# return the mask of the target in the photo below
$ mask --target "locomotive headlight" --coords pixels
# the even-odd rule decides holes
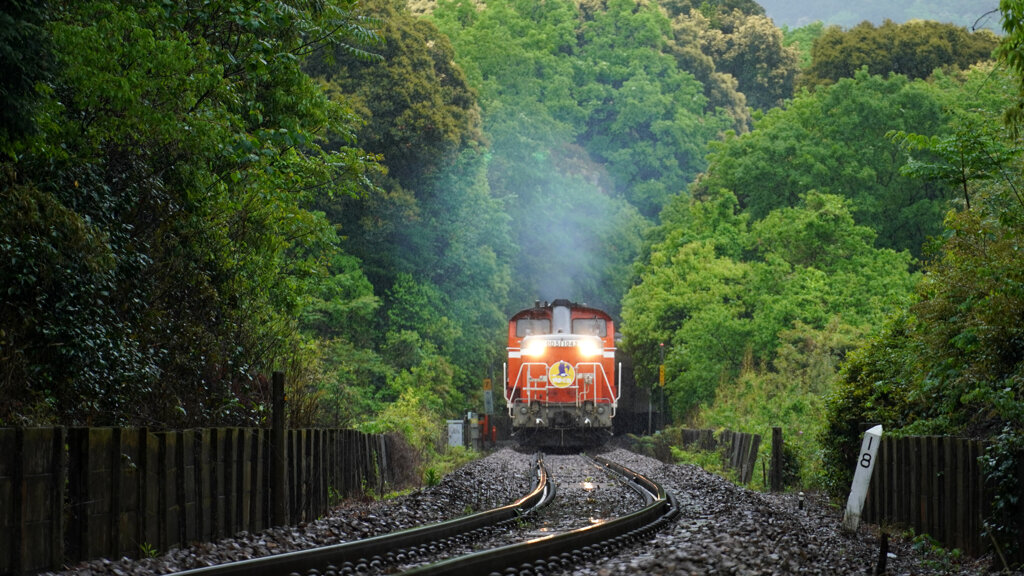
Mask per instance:
[[[578,350],[581,356],[586,357],[591,357],[599,355],[603,352],[603,347],[599,340],[587,338],[579,341],[578,346]]]
[[[522,354],[525,356],[535,357],[542,356],[546,349],[546,342],[542,339],[531,339],[523,343]]]

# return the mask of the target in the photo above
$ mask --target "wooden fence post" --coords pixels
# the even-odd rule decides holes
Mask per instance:
[[[781,492],[784,488],[783,461],[783,436],[781,427],[772,427],[772,437],[770,478],[770,490],[773,492]]]
[[[270,497],[272,505],[272,524],[278,526],[287,524],[288,520],[287,459],[285,436],[285,412],[284,373],[276,370],[273,374],[273,402],[271,444],[271,458]]]
[[[237,469],[236,473],[237,481],[238,505],[236,522],[238,530],[254,531],[251,517],[252,483],[252,444],[257,430],[249,429],[239,429],[237,439]]]
[[[750,445],[745,456],[745,461],[743,465],[743,483],[747,485],[753,478],[762,437],[758,434],[754,434],[750,436]]]
[[[122,430],[118,428],[110,429],[109,442],[103,448],[105,462],[103,470],[109,475],[110,480],[109,489],[105,490],[106,494],[105,524],[106,540],[102,552],[110,557],[118,557],[120,536],[119,529],[119,516],[121,505],[121,488],[122,480],[120,456],[122,448]]]
[[[254,439],[252,452],[253,497],[251,507],[251,515],[253,519],[251,530],[255,532],[264,528],[269,524],[267,508],[268,498],[268,485],[267,480],[269,467],[267,457],[268,434],[266,430],[261,429],[254,431]]]
[[[21,472],[20,457],[20,434],[18,429],[5,428],[0,430],[0,454],[5,455],[0,460],[0,546],[8,553],[0,555],[0,573],[19,574],[20,568],[21,530],[19,526],[20,522],[22,502],[19,489]]]
[[[11,562],[14,574],[19,575],[24,573],[28,562],[24,556],[25,552],[24,540],[25,536],[24,526],[25,508],[24,479],[24,429],[20,428],[15,431],[15,455],[12,473],[13,511],[12,518],[13,546]]]
[[[285,524],[297,523],[301,522],[301,499],[302,481],[301,470],[302,444],[303,430],[286,430],[286,470],[288,490],[283,494],[288,500],[288,519]]]

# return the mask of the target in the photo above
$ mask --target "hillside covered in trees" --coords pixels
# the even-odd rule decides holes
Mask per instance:
[[[288,372],[290,418],[294,425],[347,425],[403,432],[428,451],[446,418],[480,406],[479,382],[500,376],[506,318],[535,299],[571,298],[607,309],[618,318],[640,382],[653,384],[663,350],[670,417],[679,424],[725,426],[762,433],[775,424],[798,430],[795,457],[808,486],[842,485],[845,454],[863,422],[883,422],[888,430],[962,434],[1020,443],[1024,308],[1019,247],[1024,210],[1020,174],[1021,2],[1003,2],[1006,38],[948,23],[920,22],[778,28],[755,1],[625,0],[333,0],[318,2],[17,2],[0,7],[9,34],[0,40],[4,105],[0,125],[0,425],[142,425],[154,428],[260,424],[268,417],[267,376],[276,369]]]

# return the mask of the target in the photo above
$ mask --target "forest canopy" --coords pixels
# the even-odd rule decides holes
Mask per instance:
[[[910,79],[927,78],[936,70],[964,70],[976,63],[989,60],[998,40],[997,36],[989,30],[970,31],[966,28],[929,21],[914,21],[899,25],[887,19],[883,24],[877,27],[869,22],[863,22],[848,30],[833,26],[824,30],[823,34],[814,40],[812,51],[812,64],[801,74],[801,84],[811,86],[833,83],[849,77],[862,68],[875,75],[900,74]]]
[[[307,39],[322,38],[353,46],[376,37],[350,10],[352,2],[331,2],[318,11],[294,11],[277,4],[230,2],[220,4],[143,2],[127,4],[96,0],[22,7],[22,3],[6,3],[5,13],[20,33],[5,38],[21,51],[18,38],[35,34],[18,61],[31,63],[31,51],[45,50],[40,66],[3,81],[16,83],[23,102],[33,101],[33,114],[27,124],[6,132],[0,224],[0,271],[5,297],[0,305],[4,399],[0,419],[9,421],[180,426],[209,422],[238,423],[253,421],[263,409],[258,370],[301,361],[307,347],[294,322],[308,292],[319,283],[337,238],[333,226],[310,205],[319,194],[356,195],[372,192],[366,175],[379,169],[374,159],[355,147],[323,148],[329,133],[350,140],[358,121],[347,106],[332,100],[299,68],[299,58],[314,47]]]

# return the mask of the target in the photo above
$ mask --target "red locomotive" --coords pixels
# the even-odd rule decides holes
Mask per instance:
[[[522,310],[510,318],[508,337],[508,362],[505,368],[505,396],[514,434],[524,444],[558,446],[583,446],[602,443],[610,436],[620,394],[620,384],[616,380],[614,323],[610,316],[601,310],[563,300],[556,300],[550,304],[537,302],[534,307]]]

